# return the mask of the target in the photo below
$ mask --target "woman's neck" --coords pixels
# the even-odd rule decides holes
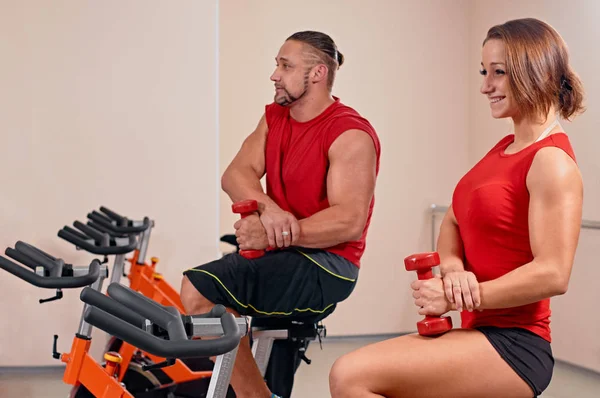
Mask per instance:
[[[560,124],[558,124],[557,116],[552,108],[546,117],[534,119],[532,118],[523,118],[513,117],[514,127],[514,141],[513,146],[516,148],[522,148],[542,139],[561,128]]]

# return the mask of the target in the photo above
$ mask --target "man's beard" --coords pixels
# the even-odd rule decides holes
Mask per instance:
[[[282,106],[289,106],[302,98],[306,93],[308,89],[309,83],[308,85],[309,79],[309,72],[307,71],[304,76],[304,86],[302,91],[298,96],[293,96],[287,89],[282,87],[281,89],[284,91],[285,95],[281,97],[275,99],[276,103]]]

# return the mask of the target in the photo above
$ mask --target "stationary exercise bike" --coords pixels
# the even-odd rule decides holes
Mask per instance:
[[[167,362],[172,363],[175,358],[200,357],[219,355],[216,359],[213,373],[206,398],[224,398],[227,392],[239,343],[247,327],[246,320],[242,318],[235,318],[221,305],[216,306],[206,315],[182,316],[176,308],[163,306],[124,286],[114,283],[108,286],[108,297],[88,288],[83,289],[80,298],[90,306],[84,314],[84,319],[91,324],[109,333],[117,336],[125,342],[140,347],[145,350],[169,358]],[[193,338],[218,335],[223,336],[215,340],[193,341]],[[144,321],[140,328],[140,319]],[[192,344],[197,345],[193,351]],[[205,346],[201,349],[199,343]]]
[[[270,389],[284,397],[289,396],[292,390],[294,375],[302,360],[310,364],[310,360],[306,356],[306,351],[310,342],[325,336],[325,329],[323,325],[286,318],[258,318],[252,320],[252,329],[251,333],[253,352],[256,362]],[[162,304],[177,307],[183,314],[183,310],[178,294],[156,270],[157,259],[153,258],[150,265],[145,262],[151,230],[155,223],[146,217],[143,221],[132,221],[102,206],[100,212],[94,211],[88,214],[87,226],[77,221],[73,224],[79,231],[66,226],[63,230],[70,232],[69,241],[77,246],[93,253],[94,249],[82,244],[81,240],[91,241],[101,239],[101,235],[107,234],[113,239],[123,239],[133,235],[138,237],[138,245],[132,257],[128,261],[132,264],[128,276],[131,288]],[[194,379],[191,372],[196,371],[197,376],[201,370],[208,376],[213,364],[206,359],[195,358],[182,361],[187,367],[179,365],[177,369],[166,369],[154,371],[160,383],[178,383],[180,392],[187,387],[191,398],[202,388],[195,384],[186,382]],[[131,357],[136,348],[128,344],[122,344],[121,340],[112,336],[107,347],[106,351],[119,351],[124,358],[130,358],[135,362],[141,361],[144,357]],[[120,259],[116,259],[112,282],[118,281],[124,267]],[[235,235],[223,235],[220,240],[235,246],[238,251]],[[129,360],[124,360],[120,377]],[[231,390],[227,397],[234,397],[235,393]],[[58,235],[65,238],[63,233]]]
[[[164,324],[166,318],[145,313],[146,318],[129,316],[128,321],[140,330],[147,324],[146,319],[154,320],[163,329],[158,329],[157,334],[161,337],[154,340],[142,339],[139,345],[155,356],[163,356],[169,358],[163,366],[171,365],[177,358],[220,355],[224,357],[219,360],[213,372],[206,397],[223,398],[227,390],[232,367],[221,369],[225,364],[233,364],[239,341],[247,329],[246,319],[240,318],[235,319],[229,314],[225,314],[225,307],[219,306],[206,315],[184,318],[192,326],[193,336],[207,336],[220,335],[224,329],[226,335],[216,340],[189,342],[178,341],[173,345],[166,344],[164,339],[183,340],[181,333],[172,335],[171,329],[180,322],[183,328],[183,318],[175,308],[164,310],[174,315]],[[117,375],[122,359],[118,353],[108,351],[104,356],[106,363],[102,367],[89,354],[92,326],[87,320],[89,308],[86,304],[78,332],[75,336],[70,353],[61,354],[56,351],[57,335],[54,339],[53,357],[67,363],[63,379],[65,383],[74,385],[70,397],[94,397],[111,398],[132,397],[173,398],[176,385],[158,385],[147,370],[149,366],[129,367],[123,380],[119,381]],[[24,242],[17,242],[14,248],[6,248],[6,255],[31,269],[31,270],[0,256],[0,267],[20,278],[38,287],[57,289],[56,297],[39,301],[43,303],[63,298],[62,289],[80,288],[87,285],[81,297],[84,302],[91,300],[96,303],[99,297],[106,297],[100,293],[104,279],[109,275],[105,264],[94,259],[88,267],[75,267]],[[104,254],[116,254],[121,255],[132,250],[136,243],[134,239],[130,239],[124,245],[117,242],[112,247],[104,247]],[[119,306],[115,304],[102,308],[107,311],[119,311]],[[202,322],[197,328],[193,321],[204,317]],[[161,312],[159,304],[153,304],[154,312]],[[118,283],[111,289],[119,291]],[[169,347],[178,348],[172,352]]]
[[[107,345],[105,352],[117,352],[121,358],[117,373],[117,380],[125,383],[127,376],[133,373],[143,373],[143,377],[129,378],[127,385],[129,390],[136,396],[141,392],[156,391],[164,386],[171,386],[170,392],[179,397],[204,398],[206,394],[212,374],[213,363],[207,358],[186,358],[186,363],[180,359],[169,362],[164,358],[145,351],[112,335]],[[132,252],[141,245],[137,238],[140,233],[137,225],[121,226],[121,228],[129,228],[130,232],[123,234],[108,233],[108,229],[90,220],[86,225],[76,220],[73,224],[74,228],[66,226],[59,231],[58,236],[79,248],[91,253],[105,256],[104,262],[108,261],[106,256],[114,253],[107,253],[106,249],[125,241],[133,241],[133,245],[128,252]],[[151,300],[160,304],[154,299],[162,297],[167,306],[174,308],[181,314],[181,308],[173,303],[172,299],[162,293],[161,284],[154,284],[145,277],[145,273],[140,272],[137,276],[145,287],[144,293],[149,294]],[[111,284],[119,284],[124,274],[125,260],[125,252],[115,255],[111,279]],[[88,396],[82,388],[74,397],[79,398],[84,398]],[[143,228],[148,228],[150,221],[146,218],[142,224]],[[195,370],[191,369],[189,364],[194,364]],[[230,392],[228,396],[232,396],[233,391],[230,387]],[[144,266],[136,263],[139,268]],[[157,278],[158,283],[163,280]]]

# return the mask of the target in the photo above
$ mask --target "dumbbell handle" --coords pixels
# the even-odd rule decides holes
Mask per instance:
[[[255,200],[245,200],[232,204],[232,211],[235,213],[240,214],[242,219],[247,217],[253,214],[258,210],[258,202]],[[240,250],[239,254],[248,259],[253,259],[261,257],[265,254],[265,250]]]
[[[434,277],[433,272],[431,268],[427,269],[421,269],[416,271],[418,279],[421,280],[425,280],[430,279]]]
[[[411,271],[416,271],[419,280],[426,280],[434,277],[432,267],[436,266],[440,264],[439,254],[436,251],[431,253],[421,253],[406,257],[404,261],[406,270]],[[431,316],[427,316],[417,323],[417,328],[420,335],[427,336],[433,336],[442,334],[452,329],[452,321],[450,317]]]

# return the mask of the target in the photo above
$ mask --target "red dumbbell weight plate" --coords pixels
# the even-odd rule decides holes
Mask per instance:
[[[258,210],[258,203],[257,201],[252,199],[247,199],[249,200],[245,200],[237,202],[233,204],[232,205],[232,211],[239,214],[248,213],[254,212]]]
[[[422,320],[417,323],[418,333],[423,336],[433,336],[442,334],[452,329],[452,319],[449,317],[433,317],[427,316]]]
[[[415,271],[426,268],[430,268],[440,265],[440,260],[438,252],[429,252],[427,253],[421,253],[412,255],[405,258],[404,261],[405,267],[407,271]]]
[[[240,250],[239,253],[242,256],[248,259],[255,259],[264,256],[265,252],[264,250]]]

